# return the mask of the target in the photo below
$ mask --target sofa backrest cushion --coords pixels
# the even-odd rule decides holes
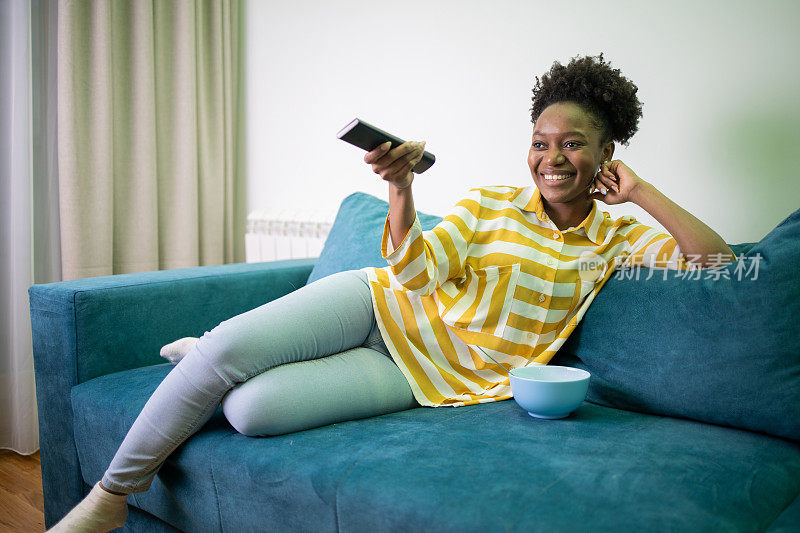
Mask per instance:
[[[358,269],[371,266],[378,267],[388,267],[387,261],[381,256],[381,241],[384,225],[389,209],[388,202],[363,192],[357,192],[350,195],[343,200],[322,251],[308,279],[307,284],[323,277],[346,270]],[[417,212],[423,230],[429,230],[436,226],[443,218]]]
[[[550,364],[580,367],[592,373],[587,400],[602,405],[655,414],[681,417],[756,431],[800,442],[800,223],[799,209],[753,246],[741,245],[733,247],[739,260],[723,266],[700,270],[688,276],[674,271],[642,269],[616,272],[597,296],[581,322]]]

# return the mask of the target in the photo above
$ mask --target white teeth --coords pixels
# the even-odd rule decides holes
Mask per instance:
[[[545,180],[552,181],[559,181],[567,179],[573,176],[573,174],[563,175],[550,175],[544,174],[543,176]]]

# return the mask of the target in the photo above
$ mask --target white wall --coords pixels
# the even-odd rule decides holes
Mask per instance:
[[[415,205],[419,210],[443,216],[468,188],[483,185],[528,185],[533,183],[526,161],[532,128],[529,110],[534,77],[547,71],[555,59],[565,63],[573,56],[600,53],[638,85],[644,115],[628,149],[619,145],[614,155],[732,243],[758,240],[800,204],[800,13],[800,1],[572,1],[565,4],[546,1],[410,0],[403,2],[286,0],[282,2],[248,0],[246,7],[246,53],[248,210],[291,207],[335,210],[346,195],[359,190],[387,199],[386,185],[363,161],[364,152],[335,138],[336,132],[356,116],[408,140],[427,140],[426,149],[437,156],[437,164],[414,180]],[[656,222],[635,205],[601,206],[615,217],[629,212],[647,224]]]

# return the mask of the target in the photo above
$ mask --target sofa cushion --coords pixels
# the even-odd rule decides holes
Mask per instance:
[[[389,209],[389,203],[367,193],[357,192],[350,195],[343,200],[319,258],[308,279],[307,283],[338,272],[372,266],[377,267],[387,267],[387,261],[381,257],[381,241],[384,225]],[[436,226],[443,218],[426,214],[417,211],[423,231],[429,230]]]
[[[303,531],[385,531],[390,530],[475,531],[500,530],[551,531],[585,530],[590,523],[592,531],[647,530],[764,530],[800,492],[800,444],[743,430],[614,409],[586,403],[564,420],[544,420],[532,418],[512,400],[455,408],[420,408],[273,437],[253,438],[236,433],[219,413],[168,458],[147,493],[133,495],[133,504],[185,531],[204,531],[298,530]],[[84,480],[92,485],[100,476],[148,397],[172,366],[165,364],[102,376],[74,387],[75,434]]]
[[[598,404],[650,413],[681,417],[757,431],[800,441],[800,280],[800,209],[751,247],[738,247],[733,251],[744,252],[737,261],[718,268],[699,271],[686,278],[686,273],[658,270],[648,279],[648,269],[626,272],[630,277],[621,280],[619,270],[600,291],[578,327],[550,363],[580,367],[592,373],[587,399]]]

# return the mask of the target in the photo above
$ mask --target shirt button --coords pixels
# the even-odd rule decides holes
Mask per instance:
[[[555,232],[553,234],[553,239],[558,240],[560,236],[559,233]]]
[[[541,294],[539,298],[539,302],[544,302],[546,298],[545,295]]]
[[[555,263],[554,262],[552,258],[548,258],[547,260],[547,264],[551,266]]]

